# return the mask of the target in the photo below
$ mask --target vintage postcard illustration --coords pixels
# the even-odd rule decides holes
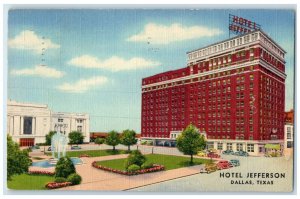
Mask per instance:
[[[101,9],[96,7],[92,9],[28,9],[9,9],[7,15],[7,70],[7,93],[5,119],[5,130],[7,134],[6,185],[8,191],[23,190],[70,191],[108,191],[155,192],[292,192],[294,188],[294,140],[294,121],[295,9],[207,9]]]

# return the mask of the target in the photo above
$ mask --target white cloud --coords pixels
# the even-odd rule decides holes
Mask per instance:
[[[57,70],[54,68],[49,67],[40,65],[38,65],[32,68],[28,68],[20,69],[19,70],[15,69],[11,70],[11,74],[13,75],[22,76],[37,76],[49,78],[60,78],[65,74],[61,71]]]
[[[49,39],[43,38],[39,36],[33,31],[28,30],[24,30],[18,35],[14,38],[13,39],[9,39],[8,44],[9,47],[12,48],[24,50],[32,50],[37,53],[41,53],[43,48],[46,50],[49,49],[53,49],[60,48],[60,45],[54,43]]]
[[[199,38],[204,37],[210,37],[218,35],[222,33],[221,29],[215,28],[210,28],[202,26],[192,26],[188,27],[184,26],[183,25],[178,23],[174,23],[169,26],[162,25],[153,23],[150,23],[145,26],[143,31],[139,33],[128,38],[127,41],[136,42],[149,42],[153,44],[168,44],[172,42],[181,41]]]
[[[115,56],[113,56],[110,58],[103,60],[101,60],[96,57],[88,55],[82,55],[82,56],[71,59],[68,63],[69,65],[73,65],[77,67],[86,68],[93,68],[104,69],[109,70],[114,72],[126,70],[133,70],[138,69],[149,68],[161,65],[159,62],[145,59],[143,58],[135,57],[128,60]]]
[[[98,86],[101,86],[107,83],[108,82],[108,78],[104,76],[97,76],[87,79],[80,79],[79,81],[71,83],[65,83],[59,86],[58,85],[58,89],[65,92],[74,93],[83,93],[90,89],[94,88]]]

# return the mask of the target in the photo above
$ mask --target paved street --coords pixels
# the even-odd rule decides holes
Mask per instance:
[[[153,192],[174,192],[176,191],[181,192],[185,191],[186,192],[201,192],[206,191],[210,192],[215,191],[250,191],[273,192],[281,192],[292,191],[292,179],[293,173],[292,171],[293,167],[293,163],[292,158],[288,159],[284,157],[276,158],[254,157],[246,157],[226,156],[222,156],[226,159],[239,159],[241,163],[241,167],[236,167],[229,170],[225,170],[219,171],[209,174],[198,174],[178,179],[168,181],[157,184],[142,187],[130,190],[138,192],[140,191]],[[246,178],[248,172],[256,173],[269,172],[267,173],[276,172],[285,172],[285,178],[277,179],[264,179],[260,178],[259,180],[273,180],[273,185],[269,185],[265,184],[259,185],[257,182],[258,179],[254,179],[251,181],[255,184],[248,185],[242,184],[231,184],[231,180],[244,180],[244,184],[248,180],[250,180]],[[235,172],[240,173],[245,178],[220,178],[220,173],[228,171],[229,173]]]

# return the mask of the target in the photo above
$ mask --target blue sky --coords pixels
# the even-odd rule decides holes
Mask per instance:
[[[8,98],[16,101],[48,104],[53,111],[68,112],[82,112],[90,114],[90,131],[96,131],[123,130],[129,128],[140,132],[141,110],[141,78],[166,71],[184,67],[186,62],[186,52],[228,38],[228,13],[234,14],[254,21],[262,25],[262,29],[287,51],[286,58],[286,110],[293,108],[294,48],[294,12],[287,10],[133,10],[13,10],[9,11],[8,32]]]

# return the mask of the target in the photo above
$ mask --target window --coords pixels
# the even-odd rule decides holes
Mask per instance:
[[[58,122],[63,122],[63,119],[62,118],[58,118]]]
[[[32,134],[32,117],[24,117],[23,130],[23,134]]]
[[[247,152],[254,152],[254,144],[247,144]]]
[[[293,146],[293,141],[288,141],[287,144],[287,148],[292,148]]]
[[[82,126],[77,126],[77,131],[82,132]]]
[[[253,81],[254,79],[253,75],[251,73],[250,78],[250,80]]]
[[[212,142],[207,142],[207,149],[213,149],[214,147],[214,143]]]
[[[287,139],[291,139],[291,133],[287,133]]]
[[[223,143],[218,143],[217,146],[218,151],[219,150],[223,150]]]
[[[227,150],[232,150],[232,143],[227,143]]]
[[[237,146],[237,151],[243,151],[243,144],[241,143],[237,143],[236,148]]]

